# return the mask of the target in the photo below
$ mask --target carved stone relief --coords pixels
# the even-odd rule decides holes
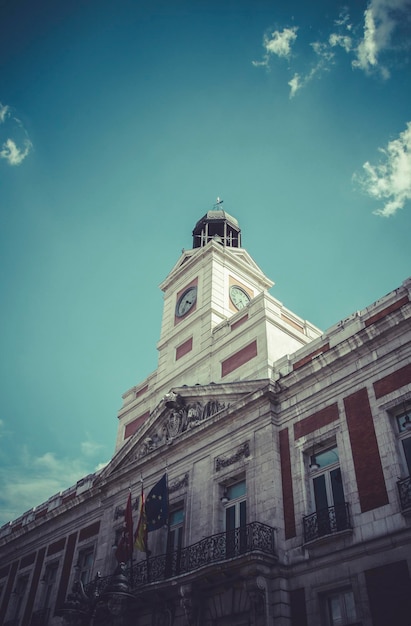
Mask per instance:
[[[173,493],[183,488],[187,488],[188,486],[189,480],[189,476],[187,472],[181,479],[175,481],[173,484],[169,485],[168,489],[169,493]]]
[[[221,469],[233,464],[243,458],[248,458],[250,455],[250,445],[248,440],[240,446],[236,452],[229,456],[224,458],[222,457],[217,457],[215,460],[215,468],[217,472]]]
[[[134,459],[141,459],[152,451],[164,445],[171,444],[174,439],[178,437],[183,433],[199,425],[208,418],[222,410],[229,407],[229,403],[224,403],[217,400],[210,400],[204,404],[197,402],[186,404],[183,398],[178,394],[172,393],[167,394],[164,398],[164,403],[168,411],[161,424],[148,436],[144,440],[136,452]]]

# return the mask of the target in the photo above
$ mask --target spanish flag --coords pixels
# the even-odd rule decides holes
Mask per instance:
[[[147,552],[147,526],[145,505],[143,485],[142,483],[140,500],[139,507],[139,518],[136,530],[134,537],[134,547],[138,550],[142,552]]]

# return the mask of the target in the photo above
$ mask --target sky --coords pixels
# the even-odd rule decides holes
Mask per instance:
[[[156,369],[163,300],[159,286],[183,251],[192,247],[192,230],[197,221],[222,197],[225,210],[239,219],[243,245],[275,285],[269,292],[292,311],[324,330],[400,286],[410,273],[411,182],[411,0],[329,1],[279,0],[83,0],[57,1],[1,0],[0,5],[0,366],[0,525],[10,521],[104,465],[113,456],[121,395]]]

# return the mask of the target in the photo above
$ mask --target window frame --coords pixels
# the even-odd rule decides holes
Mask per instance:
[[[185,511],[184,502],[180,501],[170,507],[168,518],[168,525],[166,547],[166,576],[169,577],[178,575],[180,571],[181,558],[182,550],[184,545]],[[175,523],[172,523],[172,518],[177,513],[181,513],[181,520]]]
[[[96,553],[96,546],[95,542],[90,544],[85,545],[78,548],[76,563],[75,568],[75,580],[82,583],[84,587],[91,582],[93,577],[93,572]],[[91,561],[89,569],[82,567],[81,562],[82,555],[86,556],[89,552],[91,555]],[[88,572],[87,580],[84,580],[82,575],[84,572]]]
[[[44,585],[41,596],[40,606],[42,610],[51,609],[52,604],[57,591],[58,578],[60,567],[60,563],[59,559],[53,559],[45,563],[44,568],[44,574],[42,578],[42,582]],[[48,580],[47,576],[48,572],[52,572],[53,570],[55,573],[54,579]]]
[[[348,585],[346,586],[330,589],[322,593],[320,598],[322,621],[325,626],[358,626],[362,623],[359,614],[359,606],[355,591],[352,586]],[[330,603],[332,599],[338,599],[341,615],[341,619],[334,619],[331,613],[331,608]],[[350,614],[350,611],[346,601],[347,594],[351,594],[352,606],[355,612]]]
[[[22,616],[24,609],[24,605],[27,599],[27,595],[29,588],[31,573],[31,571],[27,571],[19,574],[16,580],[15,585],[13,591],[14,599],[10,608],[10,615],[12,620],[19,622]],[[19,584],[24,580],[25,582],[24,586],[19,594]]]
[[[336,461],[328,463],[314,470],[308,469],[310,497],[310,512],[315,513],[322,509],[317,509],[316,500],[314,481],[324,475],[325,490],[327,503],[327,508],[333,507],[342,503],[338,502],[335,502],[335,495],[333,490],[331,473],[338,469],[340,471],[341,483],[341,487],[343,496],[343,500],[345,503],[345,492],[342,478],[341,467],[341,463],[337,443],[330,443],[330,445],[322,446],[314,455],[316,460],[322,455],[328,453],[332,453],[336,454]]]
[[[229,500],[223,505],[224,509],[224,531],[226,532],[233,529],[245,527],[247,523],[247,485],[245,477],[237,481],[226,484],[225,491]],[[227,528],[227,512],[234,507],[234,528]],[[230,499],[230,490],[243,484],[244,484],[244,492]],[[240,506],[244,503],[245,507]]]
[[[395,429],[399,452],[399,456],[401,472],[404,473],[404,477],[411,477],[411,450],[409,451],[410,457],[409,459],[403,443],[405,440],[409,441],[408,445],[411,445],[411,429],[403,428],[399,421],[407,416],[411,419],[411,409],[405,405],[401,407],[397,407],[397,410],[392,414],[395,421]]]

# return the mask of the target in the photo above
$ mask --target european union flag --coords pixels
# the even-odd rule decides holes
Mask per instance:
[[[167,476],[165,473],[163,476],[150,491],[147,497],[145,504],[147,527],[148,532],[156,530],[167,524],[168,518],[168,501]]]

